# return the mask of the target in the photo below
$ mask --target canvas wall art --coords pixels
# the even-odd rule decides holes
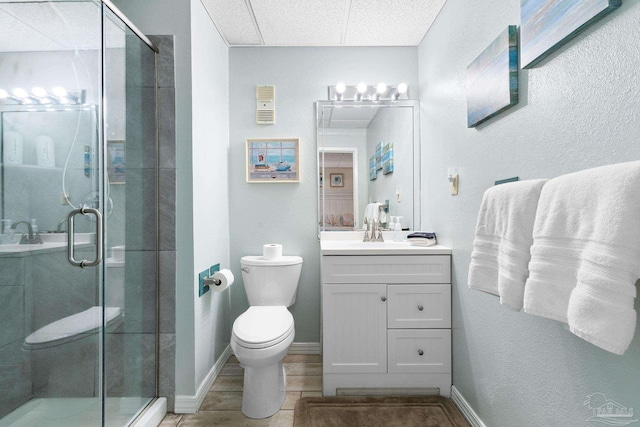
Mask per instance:
[[[466,87],[467,99],[467,115],[468,127],[474,127],[505,110],[518,102],[518,46],[517,27],[512,25],[502,33],[467,67]]]
[[[534,66],[559,47],[571,39],[588,26],[606,14],[617,8],[621,5],[621,0],[521,0],[521,64],[524,69]]]
[[[300,167],[299,138],[264,138],[262,139],[247,139],[247,182],[300,182]]]
[[[385,175],[393,173],[394,169],[393,143],[387,143],[383,149],[382,159],[383,173]]]

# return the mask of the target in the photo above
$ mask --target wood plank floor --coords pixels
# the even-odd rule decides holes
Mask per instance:
[[[302,397],[311,397],[322,396],[322,355],[288,355],[283,359],[287,379],[287,394],[282,409],[272,417],[260,420],[247,419],[241,412],[241,405],[243,382],[243,371],[234,355],[230,357],[210,390],[197,414],[178,414],[168,413],[163,420],[159,427],[248,426],[276,426],[289,427],[293,426],[293,414],[296,402]]]

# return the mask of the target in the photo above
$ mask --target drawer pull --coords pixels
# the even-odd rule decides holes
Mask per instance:
[[[417,307],[419,311],[423,311],[424,307],[422,305],[418,305],[418,307]]]
[[[387,299],[387,297],[386,296],[382,296],[381,299],[381,301],[385,302]]]
[[[418,350],[418,353],[421,357],[424,353],[423,350]]]

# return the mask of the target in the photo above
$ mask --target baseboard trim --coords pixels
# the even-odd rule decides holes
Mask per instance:
[[[205,398],[222,369],[231,355],[232,351],[230,345],[227,346],[212,368],[207,375],[194,396],[182,395],[175,395],[175,413],[184,414],[188,414],[197,413]]]
[[[462,414],[472,427],[486,427],[486,426],[475,412],[473,409],[459,391],[457,390],[455,386],[452,386],[452,392],[451,397],[453,401],[459,409]]]
[[[319,342],[293,342],[289,349],[288,354],[321,354],[321,346]]]

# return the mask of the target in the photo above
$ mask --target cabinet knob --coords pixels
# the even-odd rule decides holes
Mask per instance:
[[[417,307],[419,311],[423,311],[424,307],[422,305],[418,305],[418,307]]]
[[[381,299],[381,301],[385,302],[387,299],[387,297],[386,296],[382,296]]]
[[[424,353],[423,350],[418,350],[418,353],[421,357]]]

